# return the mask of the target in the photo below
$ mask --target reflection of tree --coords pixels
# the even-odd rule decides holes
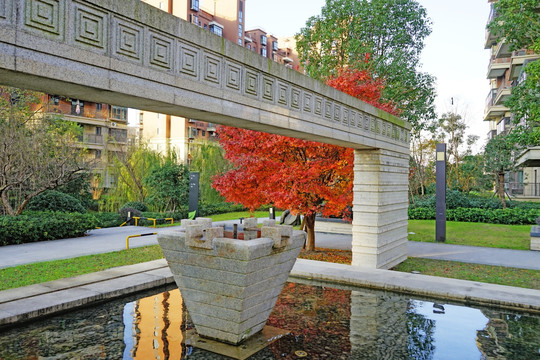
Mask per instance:
[[[341,355],[350,354],[349,331],[350,303],[350,291],[321,287],[317,287],[294,283],[288,283],[281,294],[267,322],[268,325],[291,331],[291,336],[283,341],[279,341],[269,346],[276,358],[285,359],[296,359],[294,352],[298,350],[304,350],[309,352],[310,359],[316,359],[321,355],[339,359]],[[281,354],[287,354],[284,358]]]
[[[435,327],[435,321],[427,318],[423,315],[416,313],[414,300],[409,303],[409,308],[407,312],[407,321],[408,335],[407,346],[409,358],[425,360],[432,359],[435,351],[434,338],[433,338]]]
[[[483,311],[484,315],[490,319],[483,330],[477,331],[477,342],[479,349],[486,359],[500,359],[525,360],[538,358],[538,344],[540,344],[540,318],[536,317],[511,314],[503,314],[492,311]]]

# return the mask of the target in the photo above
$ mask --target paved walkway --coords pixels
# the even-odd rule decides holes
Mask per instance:
[[[153,228],[128,226],[93,230],[85,237],[7,246],[0,247],[0,268],[10,267],[30,263],[70,258],[86,255],[123,250],[126,246],[126,237],[130,235],[171,230],[171,228]],[[409,256],[445,260],[520,268],[540,270],[540,252],[536,251],[513,250],[464,246],[433,243],[409,242],[408,246]],[[316,236],[317,247],[351,250],[352,235],[325,233],[319,232]],[[157,244],[156,235],[130,239],[130,248]],[[225,224],[232,226],[233,221],[215,222],[215,224]]]

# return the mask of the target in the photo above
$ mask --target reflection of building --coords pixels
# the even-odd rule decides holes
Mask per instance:
[[[42,95],[43,112],[50,114],[61,114],[64,119],[77,123],[82,129],[82,133],[78,140],[81,146],[87,149],[89,159],[95,163],[94,174],[99,174],[102,179],[101,187],[112,187],[115,183],[115,179],[109,174],[108,167],[114,157],[115,153],[123,151],[123,147],[127,142],[127,108],[98,103],[94,103],[75,99],[69,99],[53,95]]]
[[[351,358],[358,359],[408,359],[408,331],[406,322],[408,306],[408,300],[395,294],[388,294],[366,290],[351,291],[351,306],[350,329]]]
[[[296,70],[300,70],[297,56],[294,56],[294,47],[279,48],[279,40],[261,29],[245,30],[245,0],[171,0],[167,1],[151,0],[141,0],[149,4],[200,27],[259,54]],[[200,141],[215,139],[215,124],[179,117],[142,111],[141,116],[141,139],[149,144],[150,148],[164,154],[175,153],[181,162],[189,162],[191,147]]]
[[[488,67],[487,77],[491,83],[491,88],[486,99],[486,104],[484,120],[490,122],[489,138],[508,132],[513,125],[515,119],[509,108],[505,105],[505,101],[509,98],[512,92],[512,88],[524,80],[525,74],[522,70],[527,64],[540,58],[540,54],[527,50],[510,51],[509,45],[503,40],[498,40],[495,35],[487,28],[485,42],[485,49],[491,49],[490,60]],[[524,167],[521,171],[506,174],[506,188],[510,196],[515,196],[523,198],[540,198],[540,148],[532,148],[525,151],[516,161],[516,165],[523,165]],[[488,24],[498,16],[493,5],[499,0],[488,0],[491,4],[491,11]]]
[[[152,296],[140,299],[132,303],[127,303],[124,312],[125,329],[124,338],[124,343],[131,345],[126,347],[127,354],[124,354],[124,358],[137,359],[178,359],[182,358],[182,341],[183,337],[181,329],[183,312],[182,311],[182,299],[179,290],[176,289]]]

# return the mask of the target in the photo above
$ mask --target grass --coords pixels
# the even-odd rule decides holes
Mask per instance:
[[[396,267],[392,270],[406,272],[418,271],[422,274],[450,278],[482,282],[503,285],[535,289],[540,289],[540,271],[514,268],[448,261],[418,258],[408,258],[407,260]],[[298,258],[347,264],[351,264],[352,256],[352,251],[326,249],[316,248],[316,250],[309,252],[303,250]]]
[[[530,225],[507,225],[478,223],[456,222],[449,221],[446,225],[446,243],[450,244],[510,249],[523,250],[529,250],[530,244]],[[408,240],[412,241],[429,242],[435,242],[435,220],[409,220],[409,224],[408,231],[415,234],[409,234]]]
[[[418,258],[410,258],[392,270],[404,272],[418,271],[423,274],[449,278],[461,279],[503,285],[513,286],[540,290],[540,271],[536,270],[532,270],[466,263]]]
[[[158,245],[154,245],[108,253],[85,256],[69,259],[59,260],[30,264],[7,268],[0,269],[0,291],[64,278],[95,272],[119,266],[135,264],[149,261],[159,259],[163,257],[160,247]]]

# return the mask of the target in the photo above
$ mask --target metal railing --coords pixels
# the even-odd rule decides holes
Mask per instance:
[[[509,183],[505,183],[505,188],[507,192],[510,196],[525,197],[540,197],[540,183],[523,183],[511,182]]]

